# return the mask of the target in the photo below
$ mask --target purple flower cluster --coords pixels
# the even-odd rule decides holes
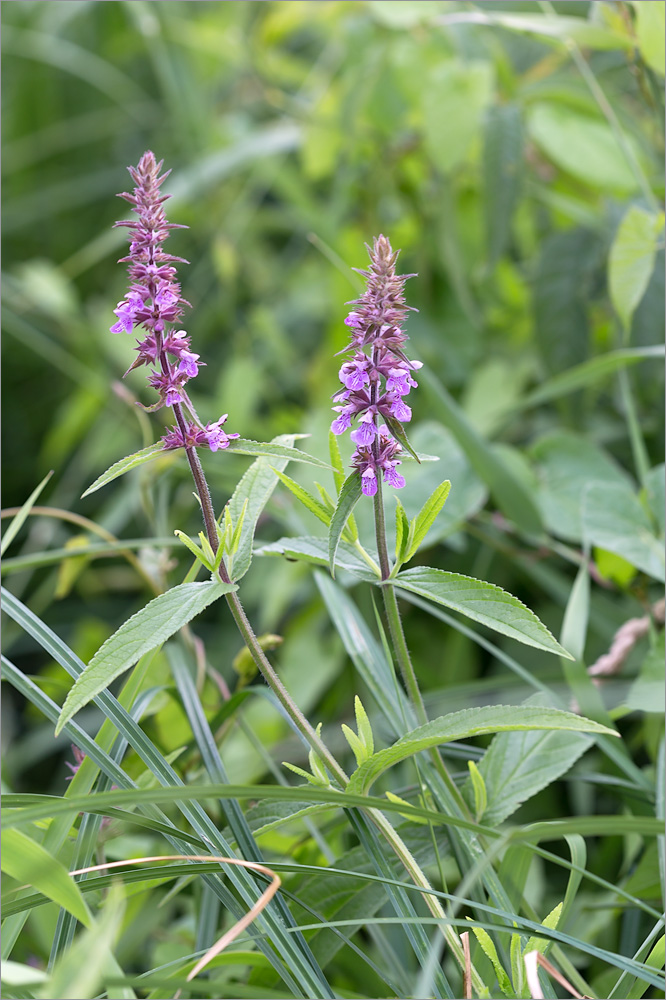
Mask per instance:
[[[160,193],[160,188],[170,171],[160,175],[163,161],[157,163],[152,152],[146,151],[136,167],[127,168],[136,185],[132,194],[125,192],[119,195],[131,204],[139,219],[119,221],[114,225],[129,228],[130,254],[119,261],[129,263],[128,272],[132,282],[127,294],[114,311],[119,320],[110,328],[112,333],[143,331],[145,336],[136,343],[137,358],[125,374],[143,365],[154,366],[146,378],[159,395],[159,400],[150,410],[166,405],[173,408],[178,424],[162,438],[165,449],[206,445],[213,451],[226,448],[232,438],[239,438],[238,434],[228,434],[221,428],[227,418],[226,414],[213,424],[201,425],[185,389],[186,382],[197,376],[201,356],[192,352],[190,338],[184,330],[174,330],[189,303],[182,297],[174,264],[188,261],[167,253],[161,247],[172,229],[187,227],[167,222],[163,204],[171,196]],[[186,408],[192,419],[186,420],[181,407]]]
[[[396,488],[404,487],[405,479],[397,470],[402,449],[390,429],[411,420],[411,410],[404,399],[417,384],[411,373],[422,366],[421,362],[408,359],[401,348],[408,338],[401,328],[410,307],[406,306],[403,291],[406,280],[414,275],[396,275],[395,267],[399,251],[394,252],[387,238],[380,235],[369,249],[370,265],[367,271],[358,271],[366,278],[367,288],[361,298],[350,303],[355,307],[344,322],[351,330],[351,346],[354,351],[353,357],[341,366],[339,377],[345,388],[334,396],[334,409],[340,415],[331,423],[334,434],[343,434],[356,419],[357,425],[350,435],[357,447],[352,457],[352,465],[360,471],[363,493],[370,496],[377,494],[378,474],[383,474],[383,481]]]

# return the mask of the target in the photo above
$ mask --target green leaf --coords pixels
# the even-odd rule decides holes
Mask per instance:
[[[245,575],[251,564],[253,539],[258,519],[271,496],[278,480],[276,470],[283,472],[290,458],[269,461],[269,456],[258,457],[242,477],[228,504],[230,514],[233,523],[237,524],[246,501],[248,501],[238,548],[234,557],[233,572],[233,580],[238,581]],[[279,435],[271,444],[283,446],[288,455],[291,451],[291,445],[300,435]]]
[[[641,54],[646,63],[658,73],[664,76],[666,63],[664,39],[665,33],[665,6],[663,0],[656,2],[652,0],[632,0],[632,5],[636,13],[636,34]]]
[[[330,524],[332,514],[324,505],[294,480],[285,474],[274,469],[274,471],[280,480],[301,503],[322,522],[328,527]]]
[[[397,563],[402,563],[404,560],[404,552],[409,540],[410,523],[405,510],[399,497],[396,497],[396,545],[395,550]]]
[[[538,534],[542,532],[541,517],[532,492],[503,459],[475,429],[459,406],[436,378],[428,370],[422,369],[419,380],[429,391],[432,401],[440,410],[442,422],[450,429],[476,473],[487,485],[501,511],[527,534]]]
[[[335,576],[335,559],[341,535],[350,514],[362,493],[361,475],[357,470],[350,474],[341,488],[336,509],[331,520],[329,532],[329,565],[331,576]]]
[[[663,357],[665,350],[663,344],[649,347],[616,350],[591,359],[553,376],[522,400],[515,409],[520,410],[541,404],[587,387],[607,378],[619,370],[646,360]]]
[[[27,883],[69,912],[87,928],[93,924],[90,912],[77,885],[62,864],[42,846],[18,829],[4,829],[1,835],[1,851],[0,860],[2,871],[22,884]]]
[[[498,983],[503,994],[507,997],[513,997],[514,995],[509,977],[502,966],[495,946],[487,931],[480,927],[473,927],[471,929],[484,953],[492,963]]]
[[[632,204],[621,221],[611,247],[608,265],[608,278],[611,301],[626,331],[630,329],[632,317],[646,290],[654,267],[658,241],[664,226],[664,214],[651,212]]]
[[[278,437],[271,442],[257,442],[252,440],[239,438],[231,441],[225,451],[243,455],[285,458],[289,461],[297,461],[330,470],[331,466],[317,458],[305,452],[287,445],[280,445]],[[296,435],[292,437],[306,437],[309,435]]]
[[[591,484],[585,494],[583,508],[583,527],[585,536],[590,543],[621,556],[639,569],[663,583],[665,577],[665,565],[663,541],[657,538],[646,512],[638,498],[627,485]]]
[[[365,794],[377,778],[387,769],[419,752],[448,742],[461,740],[490,733],[519,730],[562,730],[578,732],[604,733],[618,735],[614,731],[572,713],[550,708],[527,706],[486,706],[479,708],[467,709],[438,718],[408,733],[390,747],[376,753],[352,775],[347,791],[354,794]]]
[[[576,113],[569,107],[551,102],[534,103],[528,113],[528,128],[531,138],[547,157],[563,170],[597,190],[630,194],[638,188],[638,180],[617,142],[614,132],[605,120]],[[632,145],[640,162],[641,157],[633,138],[625,133],[626,141]]]
[[[515,597],[493,584],[462,575],[428,567],[418,567],[400,572],[393,582],[397,586],[448,607],[494,630],[530,646],[571,659],[570,653],[563,649],[548,630],[530,610]]]
[[[449,480],[445,480],[436,489],[426,501],[415,519],[411,543],[405,553],[404,562],[409,561],[417,551],[444,505],[451,489],[451,484]]]
[[[521,109],[516,103],[491,106],[486,117],[483,156],[483,173],[485,196],[485,225],[489,267],[493,268],[509,242],[513,215],[520,198],[523,172],[523,134]]]
[[[0,555],[3,555],[6,550],[18,533],[42,491],[53,474],[53,470],[50,470],[30,495],[16,515],[12,519],[8,527],[4,533],[0,545]]]
[[[328,539],[311,536],[303,536],[294,538],[284,537],[275,542],[265,544],[255,549],[254,554],[258,556],[283,556],[288,559],[301,560],[323,566],[329,566],[329,552]],[[373,580],[377,579],[377,574],[373,574],[369,566],[359,555],[356,549],[343,541],[338,544],[335,559],[337,568],[342,569],[366,580]]]
[[[333,431],[329,431],[329,449],[331,464],[334,470],[334,479],[336,490],[339,494],[345,479],[345,472],[337,437]]]
[[[436,167],[445,172],[450,172],[463,164],[467,159],[474,141],[480,133],[483,113],[492,98],[494,69],[490,62],[448,60],[439,62],[430,74],[428,86],[423,89],[423,124],[426,149]]]
[[[488,802],[487,791],[483,776],[473,760],[467,761],[471,785],[473,791],[474,807],[474,817],[477,822],[481,821],[486,811]]]
[[[523,955],[533,950],[537,950],[543,954],[546,954],[552,945],[552,941],[539,937],[533,936],[529,938],[523,950]],[[556,929],[559,923],[562,911],[563,903],[561,902],[555,906],[547,916],[543,920],[542,926],[547,929]]]
[[[175,587],[156,598],[125,622],[100,648],[90,661],[85,671],[75,682],[68,695],[57,722],[55,733],[57,736],[62,728],[74,715],[117,677],[134,664],[145,654],[165,641],[209,605],[223,595],[237,589],[236,585],[223,583],[217,579],[208,582],[183,584]]]
[[[395,418],[389,415],[385,415],[385,420],[388,427],[395,438],[399,441],[401,445],[419,465],[421,462],[421,457],[412,446],[401,422]]]
[[[211,573],[213,570],[213,562],[207,558],[201,548],[187,535],[179,529],[175,529],[174,533],[177,537],[203,566]]]
[[[160,441],[122,459],[115,463],[93,482],[80,497],[83,498],[95,492],[115,479],[136,468],[153,460],[159,456],[167,458],[169,462],[173,462],[173,451],[165,451],[162,442]]]
[[[568,540],[580,542],[583,537],[582,513],[584,497],[591,484],[624,485],[628,481],[627,473],[602,449],[593,443],[588,437],[570,432],[553,432],[540,439],[531,449],[531,456],[536,464],[539,483],[539,501],[546,525],[552,533]]]
[[[498,825],[508,818],[525,802],[569,770],[591,744],[589,737],[571,733],[541,731],[501,733],[496,735],[477,767],[484,781],[487,793],[487,806],[483,814],[483,824],[491,826]],[[471,801],[472,783],[468,780],[466,792]]]

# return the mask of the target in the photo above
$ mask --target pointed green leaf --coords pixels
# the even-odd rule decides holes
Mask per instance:
[[[334,480],[337,492],[341,489],[345,479],[345,472],[340,451],[337,437],[333,431],[329,431],[329,451],[331,460],[331,464],[334,470]]]
[[[275,542],[266,544],[255,549],[255,555],[262,556],[281,555],[288,559],[305,561],[323,566],[329,566],[329,558],[328,539],[311,536],[304,536],[295,538],[284,537]],[[357,550],[343,540],[338,546],[335,559],[337,568],[345,570],[365,580],[371,581],[377,579],[379,573],[373,573],[369,566],[360,556]]]
[[[514,995],[509,977],[501,964],[496,948],[489,934],[485,929],[478,927],[472,927],[471,929],[484,953],[492,963],[498,983],[503,994],[507,997],[513,997]]]
[[[374,752],[374,739],[370,722],[361,700],[357,695],[355,698],[355,714],[358,734],[364,746],[370,755]]]
[[[468,767],[474,799],[474,813],[476,822],[480,822],[486,811],[488,799],[485,783],[482,775],[474,761],[468,760]]]
[[[407,546],[409,538],[410,523],[406,512],[399,497],[396,497],[396,547],[395,549],[397,562],[401,564],[404,560],[404,552]]]
[[[328,527],[331,520],[332,512],[329,512],[325,505],[318,500],[293,479],[283,473],[273,469],[280,480],[301,503],[322,522]]]
[[[179,529],[175,529],[174,533],[179,539],[189,550],[201,564],[205,566],[208,571],[212,572],[213,568],[212,563],[208,561],[201,548],[187,535]]]
[[[22,526],[39,496],[53,474],[53,470],[50,470],[30,495],[16,515],[13,518],[3,535],[0,547],[0,554],[2,556]]]
[[[303,451],[279,443],[279,439],[269,442],[257,442],[252,440],[239,438],[232,440],[225,451],[241,455],[285,458],[291,461],[296,461],[331,470],[331,466],[317,458]],[[306,437],[309,435],[295,435],[293,437]]]
[[[622,219],[611,247],[608,267],[609,289],[612,303],[626,330],[630,328],[633,315],[645,292],[654,267],[658,239],[663,231],[664,214],[651,212],[632,204]]]
[[[22,884],[27,883],[69,912],[86,927],[91,927],[92,921],[89,910],[76,883],[61,863],[41,845],[17,829],[4,829],[1,835],[1,850],[0,859],[2,871]]]
[[[409,547],[405,553],[404,562],[409,561],[418,549],[445,503],[451,488],[450,480],[446,480],[430,495],[414,520],[414,529],[413,538]]]
[[[270,460],[266,455],[256,459],[241,478],[228,504],[231,520],[236,525],[247,500],[247,505],[238,546],[233,562],[233,579],[236,581],[242,578],[249,568],[252,560],[252,546],[258,519],[269,500],[277,483],[277,471],[283,471],[289,461],[288,457]],[[287,457],[292,451],[291,445],[300,435],[279,435],[272,443],[284,447]]]
[[[564,650],[533,612],[512,595],[493,584],[462,575],[428,567],[417,567],[400,573],[393,581],[394,585],[427,598],[463,614],[469,618],[527,645],[571,659],[570,653]]]
[[[438,718],[406,734],[390,747],[377,752],[353,774],[347,789],[350,793],[365,794],[377,778],[387,769],[419,752],[448,742],[462,740],[475,736],[491,733],[524,730],[563,730],[617,735],[616,731],[572,713],[555,709],[521,705],[523,706],[490,706],[468,709]]]
[[[385,416],[386,423],[394,437],[398,440],[403,448],[405,448],[418,464],[421,464],[421,457],[414,449],[411,445],[401,422],[392,416]]]
[[[236,585],[223,583],[217,579],[208,582],[182,584],[171,589],[153,600],[122,625],[100,648],[70,690],[56,725],[56,736],[74,715],[117,677],[134,664],[146,653],[160,645],[209,605],[223,595],[237,589]]]
[[[151,461],[159,456],[167,457],[172,460],[173,451],[164,451],[164,444],[160,441],[149,446],[116,462],[92,483],[81,496],[81,499],[95,492],[115,479],[136,468]]]
[[[362,493],[361,477],[359,471],[354,471],[345,481],[340,492],[336,509],[331,520],[329,532],[329,567],[332,577],[335,573],[335,559],[341,535],[349,516]]]

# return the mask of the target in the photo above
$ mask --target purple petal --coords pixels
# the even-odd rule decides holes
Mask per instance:
[[[377,481],[374,469],[369,467],[364,470],[361,477],[362,489],[363,494],[367,496],[374,496],[377,491]]]

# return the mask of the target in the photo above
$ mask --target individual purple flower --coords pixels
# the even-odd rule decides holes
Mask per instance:
[[[377,493],[377,479],[375,469],[371,466],[367,466],[363,471],[361,477],[362,491],[364,495],[373,496]]]
[[[366,292],[351,304],[354,308],[344,321],[351,331],[351,347],[354,351],[353,357],[341,365],[339,376],[345,390],[334,396],[334,409],[339,415],[332,421],[331,430],[336,434],[344,433],[356,421],[350,435],[357,447],[352,457],[352,465],[360,472],[363,493],[371,497],[377,493],[380,473],[388,485],[398,488],[405,486],[405,479],[397,470],[402,448],[381,418],[391,424],[409,422],[413,413],[404,399],[417,384],[411,373],[421,367],[421,362],[409,360],[402,348],[408,338],[402,327],[409,308],[404,302],[404,284],[411,275],[396,275],[397,252],[393,251],[387,238],[379,235],[368,249],[370,264],[368,270],[360,271],[366,280]]]
[[[355,444],[362,448],[371,445],[375,438],[377,433],[377,429],[375,423],[375,414],[373,410],[367,410],[358,418],[358,426],[350,435]]]
[[[140,330],[144,332],[137,342],[137,357],[125,374],[143,365],[155,367],[148,375],[148,383],[159,392],[159,401],[151,409],[164,405],[172,407],[177,418],[177,426],[163,437],[164,448],[208,446],[213,452],[224,448],[239,434],[228,434],[221,429],[227,415],[212,424],[202,425],[192,407],[185,386],[188,381],[196,377],[201,366],[200,355],[192,351],[190,339],[184,330],[175,330],[188,303],[182,296],[175,265],[188,262],[164,251],[162,246],[174,228],[188,228],[167,221],[163,205],[171,195],[162,195],[160,188],[170,171],[160,175],[163,161],[157,162],[152,152],[147,151],[136,166],[128,168],[135,185],[132,193],[124,192],[119,196],[129,202],[138,219],[118,221],[115,225],[129,229],[130,253],[120,261],[127,262],[131,283],[127,294],[114,311],[119,320],[110,328],[113,333]],[[189,412],[190,420],[183,414],[183,407]]]
[[[197,377],[199,365],[204,363],[198,362],[200,355],[184,350],[180,354],[180,361],[178,367],[178,372],[186,375],[188,379]]]
[[[193,422],[187,423],[184,435],[179,425],[174,426],[163,438],[165,451],[183,447],[193,447],[207,445],[213,451],[222,450],[228,447],[230,440],[238,438],[240,434],[236,433],[228,434],[222,430],[222,426],[229,415],[225,414],[217,421],[202,427]]]

